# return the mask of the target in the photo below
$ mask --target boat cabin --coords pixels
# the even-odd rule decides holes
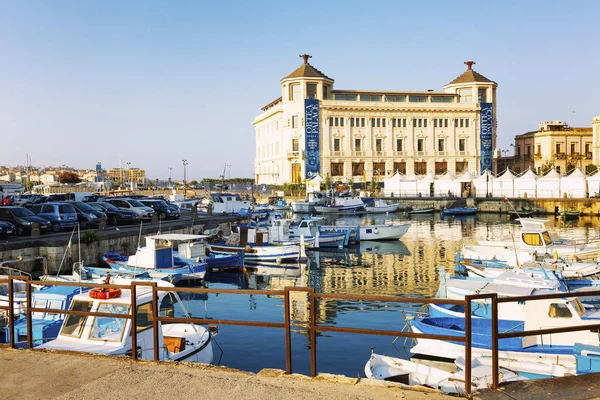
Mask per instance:
[[[158,269],[169,269],[178,264],[175,259],[174,250],[174,244],[176,241],[179,257],[181,259],[193,260],[199,262],[203,259],[206,253],[206,245],[204,241],[208,236],[204,235],[180,234],[159,234],[145,237],[146,242],[146,246],[138,248],[136,254],[128,258],[127,265],[131,267]]]
[[[527,246],[540,247],[550,246],[553,242],[550,234],[545,226],[546,220],[530,218],[519,218],[522,227],[521,236],[520,238],[523,244]]]
[[[224,193],[211,193],[210,198],[211,203],[212,201],[212,213],[237,213],[243,209],[250,209],[251,205],[251,201],[247,200],[242,200],[240,196],[236,194]]]

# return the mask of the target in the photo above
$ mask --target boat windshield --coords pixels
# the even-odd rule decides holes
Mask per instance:
[[[67,336],[76,337],[80,338],[84,327],[87,320],[87,316],[79,315],[68,315],[65,320],[60,332],[60,335]],[[73,301],[71,305],[70,310],[74,311],[78,311],[89,312],[92,306],[92,301]]]
[[[550,235],[548,231],[543,231],[542,234],[543,240],[546,245],[548,245],[552,244],[552,240]]]
[[[95,317],[92,326],[89,337],[90,340],[95,340],[117,342],[121,342],[127,319],[123,318],[103,317]],[[105,303],[100,303],[96,312],[103,313],[118,314],[129,315],[129,307],[127,304]]]
[[[572,303],[576,310],[579,316],[581,317],[586,313],[585,308],[581,302],[578,298],[574,298],[576,299],[572,300]]]

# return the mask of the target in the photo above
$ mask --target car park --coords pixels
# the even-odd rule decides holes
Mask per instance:
[[[36,205],[31,208],[32,212],[50,222],[52,231],[58,232],[66,228],[77,226],[78,222],[78,216],[76,210],[71,204],[65,203],[45,203]]]
[[[30,234],[35,224],[38,224],[41,233],[50,229],[51,225],[47,220],[36,215],[28,209],[23,207],[7,206],[3,207],[0,207],[0,221],[8,221],[14,225],[16,234],[21,236],[26,234]]]
[[[161,220],[164,219],[176,219],[180,217],[180,212],[176,212],[171,209],[166,202],[160,199],[145,198],[138,200],[143,204],[152,208]]]
[[[6,221],[0,221],[0,237],[5,237],[9,235],[15,234],[15,230],[16,230],[15,226],[11,223]]]
[[[154,213],[153,209],[142,204],[139,200],[127,198],[114,198],[105,200],[103,201],[112,204],[118,208],[124,210],[136,212],[142,220],[147,221],[151,221],[153,217]]]
[[[138,214],[132,211],[122,210],[111,204],[106,202],[97,202],[95,203],[85,203],[87,204],[96,210],[102,211],[106,214],[107,218],[107,223],[111,225],[118,225],[139,222],[141,219]]]

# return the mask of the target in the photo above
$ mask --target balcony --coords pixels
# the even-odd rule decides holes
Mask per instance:
[[[460,149],[457,153],[458,156],[468,156],[468,152],[463,150],[461,151]]]
[[[542,154],[540,153],[536,153],[538,154],[534,154],[534,158],[537,162],[537,160],[541,160],[542,158]]]
[[[566,158],[566,154],[564,153],[557,153],[556,155],[556,159],[561,160],[567,159]]]
[[[423,151],[417,151],[416,154],[417,156],[421,156],[422,157],[427,155],[427,152]]]
[[[376,151],[375,150],[374,155],[378,157],[382,157],[386,156],[386,152],[382,151]]]
[[[581,158],[580,153],[571,153],[571,159],[574,160],[579,160]]]
[[[585,154],[585,158],[586,160],[590,160],[594,157],[592,157],[592,153],[590,152],[586,152]]]
[[[394,156],[402,157],[407,156],[407,152],[401,151],[395,151],[394,154]]]
[[[333,151],[331,152],[332,156],[337,157],[342,157],[344,156],[344,152],[342,151]]]
[[[352,156],[359,157],[365,156],[365,152],[361,151],[353,151],[352,154]]]
[[[287,158],[290,159],[303,159],[304,157],[304,151],[288,151],[287,154]]]
[[[444,151],[437,151],[436,154],[438,156],[447,156],[448,154],[448,152]]]

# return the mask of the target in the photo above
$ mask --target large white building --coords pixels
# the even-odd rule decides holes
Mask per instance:
[[[253,121],[256,137],[255,176],[258,184],[300,183],[318,173],[330,176],[332,181],[375,182],[397,171],[406,175],[424,175],[428,173],[443,174],[449,171],[458,175],[466,171],[479,172],[486,169],[493,170],[493,151],[496,141],[496,84],[472,69],[473,61],[465,62],[468,70],[438,91],[431,90],[416,92],[368,90],[334,90],[334,80],[308,63],[310,55],[301,55],[304,61],[300,67],[281,80],[281,97],[264,106],[261,113]]]

